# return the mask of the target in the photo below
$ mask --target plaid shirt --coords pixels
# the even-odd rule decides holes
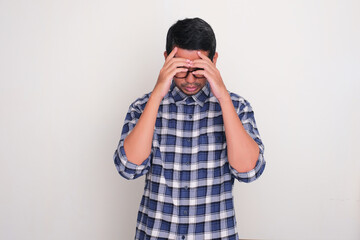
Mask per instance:
[[[124,139],[135,126],[143,111],[151,93],[145,95],[132,103],[127,114],[118,146],[114,154],[114,162],[119,173],[126,179],[135,179],[145,174],[145,186],[138,213],[135,239],[164,239],[187,239],[191,240],[216,239],[238,239],[232,191],[234,179],[244,182],[250,182],[256,180],[262,173],[266,164],[263,157],[264,147],[257,129],[253,111],[248,101],[238,95],[230,93],[233,104],[240,119],[247,132],[259,145],[260,153],[255,168],[247,172],[241,173],[230,166],[227,157],[227,148],[221,108],[218,101],[211,91],[208,82],[199,92],[192,96],[187,96],[172,83],[169,93],[164,98],[159,106],[154,133],[151,152],[147,159],[140,165],[136,165],[128,161],[124,149]]]

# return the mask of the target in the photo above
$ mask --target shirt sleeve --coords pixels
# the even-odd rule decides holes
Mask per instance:
[[[254,140],[258,144],[259,148],[259,156],[256,163],[255,167],[251,170],[247,172],[239,172],[229,164],[231,172],[236,179],[242,182],[249,183],[259,178],[263,172],[265,168],[266,163],[264,157],[264,146],[259,133],[256,123],[253,110],[249,102],[244,99],[244,103],[240,102],[236,108],[237,113],[244,127],[247,132]]]
[[[120,175],[129,180],[137,178],[147,173],[149,169],[153,153],[152,149],[149,156],[145,159],[141,165],[137,165],[129,161],[126,155],[124,148],[124,141],[126,137],[132,131],[141,115],[143,109],[139,106],[132,104],[129,108],[124,123],[122,131],[121,136],[117,149],[116,149],[113,157],[115,165]]]

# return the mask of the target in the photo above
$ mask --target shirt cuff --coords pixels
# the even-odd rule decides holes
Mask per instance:
[[[266,163],[264,159],[262,151],[261,153],[260,151],[258,159],[254,168],[251,170],[247,172],[239,172],[229,164],[230,170],[233,176],[238,180],[242,182],[249,183],[254,181],[259,178],[262,174],[265,168]]]
[[[120,175],[129,180],[138,178],[139,177],[147,173],[149,169],[150,165],[150,161],[152,154],[152,150],[151,152],[148,158],[147,158],[139,165],[137,165],[129,161],[127,158],[123,144],[123,141],[121,141],[117,149],[114,154],[114,162],[118,171]]]

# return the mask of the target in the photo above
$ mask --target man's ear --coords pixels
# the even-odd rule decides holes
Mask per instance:
[[[167,51],[164,51],[164,56],[166,61],[167,55],[168,57]]]
[[[216,67],[216,64],[218,56],[218,52],[215,52],[213,59],[213,62]]]

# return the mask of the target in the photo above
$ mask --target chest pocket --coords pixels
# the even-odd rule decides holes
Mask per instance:
[[[199,140],[198,143],[202,151],[210,151],[208,152],[214,151],[218,151],[225,150],[226,148],[226,137],[224,132],[210,132],[212,133],[207,133],[199,136]]]

